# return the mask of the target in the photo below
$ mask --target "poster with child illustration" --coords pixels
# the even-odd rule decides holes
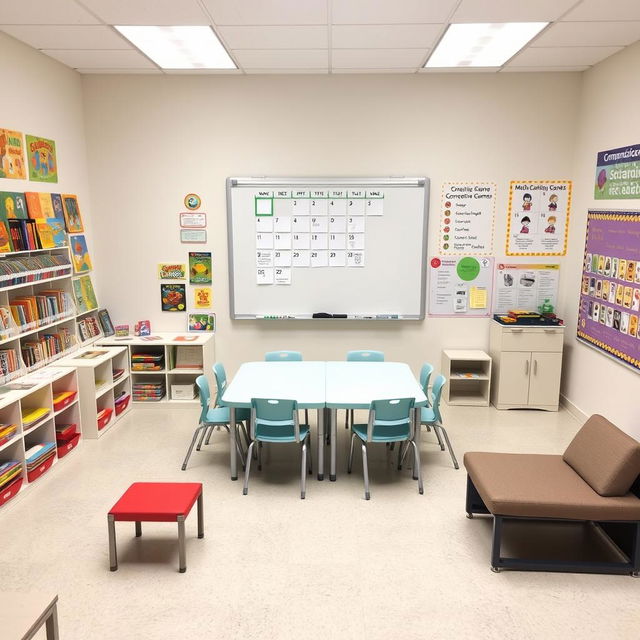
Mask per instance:
[[[558,256],[566,254],[572,185],[571,181],[563,180],[559,181],[512,181],[510,184],[506,250],[506,255],[535,255]]]

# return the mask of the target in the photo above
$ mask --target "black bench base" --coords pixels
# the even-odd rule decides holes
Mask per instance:
[[[493,515],[493,535],[491,555],[491,567],[493,571],[498,572],[503,569],[510,570],[613,574],[625,574],[637,577],[640,573],[640,521],[604,521],[600,522],[550,518],[533,518],[492,514],[486,506],[469,476],[467,476],[466,511],[469,518],[476,514]],[[586,560],[574,561],[544,560],[504,557],[500,556],[504,522],[510,520],[541,522],[571,522],[576,523],[589,522],[626,561],[609,562]]]

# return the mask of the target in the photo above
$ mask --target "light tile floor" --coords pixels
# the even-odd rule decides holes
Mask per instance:
[[[15,503],[0,512],[0,561],[3,589],[27,590],[33,588],[58,591],[61,640],[261,638],[437,639],[456,638],[638,638],[640,633],[640,581],[626,576],[504,572],[496,575],[489,570],[490,520],[468,520],[464,513],[465,471],[454,471],[447,453],[435,447],[432,434],[423,433],[422,450],[425,494],[420,497],[410,471],[395,472],[395,456],[388,456],[384,447],[373,447],[370,459],[372,501],[363,500],[361,464],[357,458],[352,476],[345,474],[347,432],[340,426],[338,482],[309,480],[306,501],[298,499],[298,452],[285,446],[273,448],[262,472],[253,470],[248,497],[242,496],[242,483],[229,481],[227,434],[216,433],[210,445],[193,454],[187,472],[179,470],[197,417],[196,408],[139,407],[99,441],[87,441]],[[460,461],[467,450],[560,453],[581,425],[567,412],[503,411],[481,408],[445,407],[445,421]],[[112,574],[108,568],[106,512],[132,481],[203,481],[205,500],[205,539],[197,540],[195,510],[187,521],[187,573],[177,573],[177,531],[172,524],[144,524],[142,538],[134,538],[133,524],[117,523],[120,569]]]

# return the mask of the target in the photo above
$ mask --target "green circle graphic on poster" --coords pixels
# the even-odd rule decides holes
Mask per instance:
[[[472,281],[479,275],[480,269],[480,265],[477,259],[470,257],[464,257],[458,262],[456,270],[459,277],[465,281]]]

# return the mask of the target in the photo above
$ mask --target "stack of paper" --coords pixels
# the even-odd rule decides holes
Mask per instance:
[[[35,445],[27,450],[25,454],[27,465],[27,472],[31,472],[48,459],[55,456],[56,450],[56,446],[54,442],[47,442]]]
[[[166,390],[164,380],[156,382],[134,383],[133,388],[133,397],[134,401],[159,401],[164,397]]]
[[[158,354],[150,353],[146,354],[140,353],[132,354],[131,359],[131,371],[154,371],[164,369],[164,354]]]
[[[30,427],[44,417],[49,414],[50,410],[47,408],[34,408],[22,407],[22,422],[25,429]]]
[[[0,464],[0,490],[4,489],[17,477],[21,475],[21,463],[15,460],[11,460]]]
[[[0,445],[2,445],[13,437],[17,429],[17,426],[13,424],[0,424]]]

